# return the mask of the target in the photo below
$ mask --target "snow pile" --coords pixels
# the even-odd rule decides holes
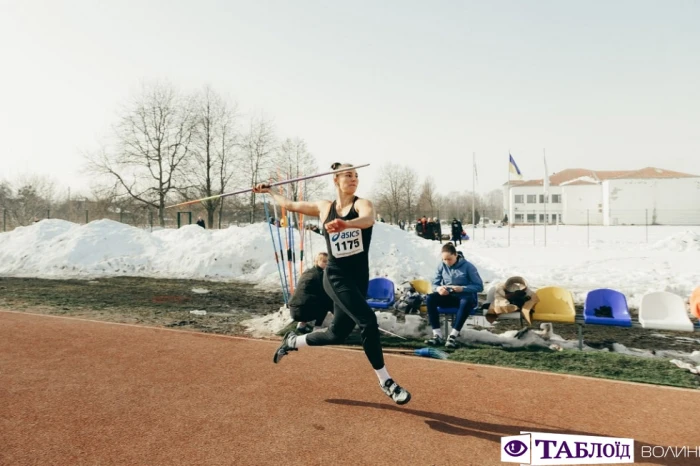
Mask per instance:
[[[241,324],[246,328],[248,333],[253,337],[257,338],[272,337],[276,335],[293,321],[288,308],[282,306],[276,311],[266,315],[242,321]]]
[[[50,219],[0,234],[0,276],[88,279],[123,275],[164,278],[247,281],[271,290],[280,288],[280,278],[271,242],[269,226],[263,223],[217,230],[206,230],[192,224],[178,229],[157,229],[152,232],[109,220],[100,220],[84,225]],[[637,307],[643,294],[654,291],[671,291],[686,299],[694,288],[700,284],[700,227],[606,227],[548,226],[546,248],[543,244],[542,226],[514,228],[490,228],[466,232],[475,237],[458,247],[476,266],[488,290],[492,283],[516,275],[524,276],[534,288],[554,285],[570,289],[577,303],[583,303],[588,291],[598,288],[614,288],[625,294],[631,307]],[[370,277],[386,276],[399,286],[404,281],[420,278],[431,280],[440,258],[441,243],[421,239],[413,233],[379,222],[374,228],[370,254]],[[305,239],[304,251],[307,265],[311,262],[312,254],[326,250],[323,236],[308,232]],[[298,251],[301,240],[297,232],[294,239]],[[277,243],[277,230],[272,229]]]
[[[168,278],[217,279],[237,279],[269,286],[279,285],[278,270],[267,224],[260,223],[242,227],[233,226],[223,230],[206,230],[192,224],[178,229],[159,229],[151,232],[110,220],[98,220],[83,226],[60,220],[51,219],[0,234],[0,275],[45,278],[92,278],[123,275]],[[370,253],[371,275],[386,276],[398,283],[431,274],[439,258],[439,245],[435,242],[428,242],[395,227],[380,223],[375,226]],[[310,253],[324,251],[326,246],[322,236],[307,232],[304,247],[308,264],[311,260]],[[294,240],[298,250],[301,239],[296,231]],[[277,242],[277,231],[273,230]]]
[[[700,251],[700,234],[690,230],[685,230],[687,231],[677,233],[668,237],[658,241],[652,245],[652,248],[656,250],[661,250],[679,252],[691,251],[695,252]]]

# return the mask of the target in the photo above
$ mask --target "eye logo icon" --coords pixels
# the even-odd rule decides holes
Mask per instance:
[[[522,455],[527,452],[528,448],[526,444],[519,440],[513,440],[509,442],[503,447],[505,452],[512,457],[518,457]]]

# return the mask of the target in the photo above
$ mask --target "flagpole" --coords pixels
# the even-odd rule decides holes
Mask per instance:
[[[508,223],[506,226],[508,230],[508,247],[510,247],[510,232],[512,227],[513,221],[513,212],[514,210],[512,205],[511,194],[511,187],[510,164],[510,158],[508,161],[508,212],[509,216],[508,219]],[[510,157],[510,149],[509,151],[509,159]]]
[[[548,193],[549,187],[548,183],[548,179],[544,180],[543,178],[543,184],[545,193],[544,196],[544,245],[546,248],[547,242],[547,213]],[[545,150],[543,147],[543,158],[545,165],[545,178],[548,178],[546,163],[546,157]]]
[[[475,226],[476,222],[475,215],[475,164],[475,152],[473,152],[473,185],[472,212],[472,217],[473,231],[472,240],[475,240],[476,236],[475,235]]]

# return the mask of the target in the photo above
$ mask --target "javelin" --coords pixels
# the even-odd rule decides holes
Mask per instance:
[[[269,184],[266,186],[272,187],[291,183],[333,174],[335,174],[369,166],[371,164],[363,164],[354,166],[346,167],[335,170],[322,173],[285,180]],[[252,187],[239,191],[221,194],[190,201],[164,207],[165,209],[189,205],[208,200],[250,192],[254,189]]]
[[[407,338],[401,336],[391,332],[383,329],[380,327],[379,326],[379,331],[380,331],[393,336],[396,337],[401,338],[399,339],[407,340]]]

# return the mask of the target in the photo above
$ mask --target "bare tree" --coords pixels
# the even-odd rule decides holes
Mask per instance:
[[[189,181],[188,188],[183,190],[185,199],[205,198],[224,193],[231,182],[235,173],[236,151],[238,136],[236,129],[237,104],[230,105],[207,85],[197,96],[195,103],[195,125],[191,150],[192,154],[188,164],[184,168],[184,176]],[[220,197],[216,199],[210,199],[202,202],[207,214],[207,223],[211,228],[214,224],[214,214],[219,210],[218,226],[221,227],[221,211],[224,199]]]
[[[306,143],[303,139],[297,138],[292,139],[288,138],[278,147],[274,159],[274,165],[270,174],[270,178],[275,179],[281,178],[286,179],[296,178],[315,173],[319,171],[317,162],[314,156],[308,152]],[[326,194],[326,182],[317,178],[300,182],[290,183],[284,186],[288,197],[294,200],[301,200],[316,199]]]
[[[400,165],[389,163],[382,166],[376,183],[373,190],[376,206],[376,213],[387,213],[392,223],[396,223],[401,216],[403,206],[402,197],[404,190],[405,178],[403,169]]]
[[[54,200],[55,186],[55,182],[49,178],[38,175],[22,175],[14,184],[14,189],[8,189],[8,193],[14,191],[14,195],[11,200],[8,200],[8,209],[10,216],[12,222],[17,225],[29,225],[36,219],[49,217],[51,205]]]
[[[143,86],[141,93],[128,104],[115,128],[116,146],[114,151],[104,150],[88,156],[88,170],[95,174],[104,175],[111,180],[119,195],[130,197],[146,205],[157,208],[160,226],[165,226],[164,210],[167,197],[179,187],[177,176],[190,153],[195,122],[192,102],[190,98],[182,95],[169,85],[160,83]]]
[[[314,156],[309,153],[305,141],[299,138],[291,139],[287,138],[279,147],[276,152],[274,160],[274,168],[275,172],[269,175],[274,178],[280,176],[286,179],[296,178],[315,173],[319,171],[317,162]],[[325,183],[318,179],[311,179],[301,183],[300,182],[290,183],[287,190],[289,194],[290,199],[299,200],[301,195],[305,199],[315,198],[325,190]]]
[[[408,223],[412,222],[414,218],[414,213],[418,203],[419,189],[418,180],[418,176],[415,170],[409,167],[403,167],[401,171],[402,203],[403,201],[402,214],[405,216]]]
[[[448,200],[447,196],[438,193],[434,195],[433,200],[433,205],[434,211],[433,216],[438,217],[441,221],[446,212],[446,207],[448,204]]]
[[[484,196],[482,201],[483,209],[483,215],[494,221],[500,221],[504,216],[503,191],[500,189],[496,189],[489,192]]]
[[[241,148],[241,153],[242,159],[240,167],[243,178],[247,181],[251,187],[262,181],[261,177],[269,173],[276,142],[272,123],[262,117],[251,118],[248,131],[243,137]],[[251,192],[249,206],[249,222],[254,223],[256,216],[256,198],[255,194]]]
[[[437,195],[435,183],[432,177],[427,177],[421,186],[420,191],[420,195],[418,199],[418,206],[422,215],[432,216],[436,215],[436,197]]]
[[[0,181],[0,207],[7,208],[12,197],[12,189],[9,183],[3,180],[4,181]]]

